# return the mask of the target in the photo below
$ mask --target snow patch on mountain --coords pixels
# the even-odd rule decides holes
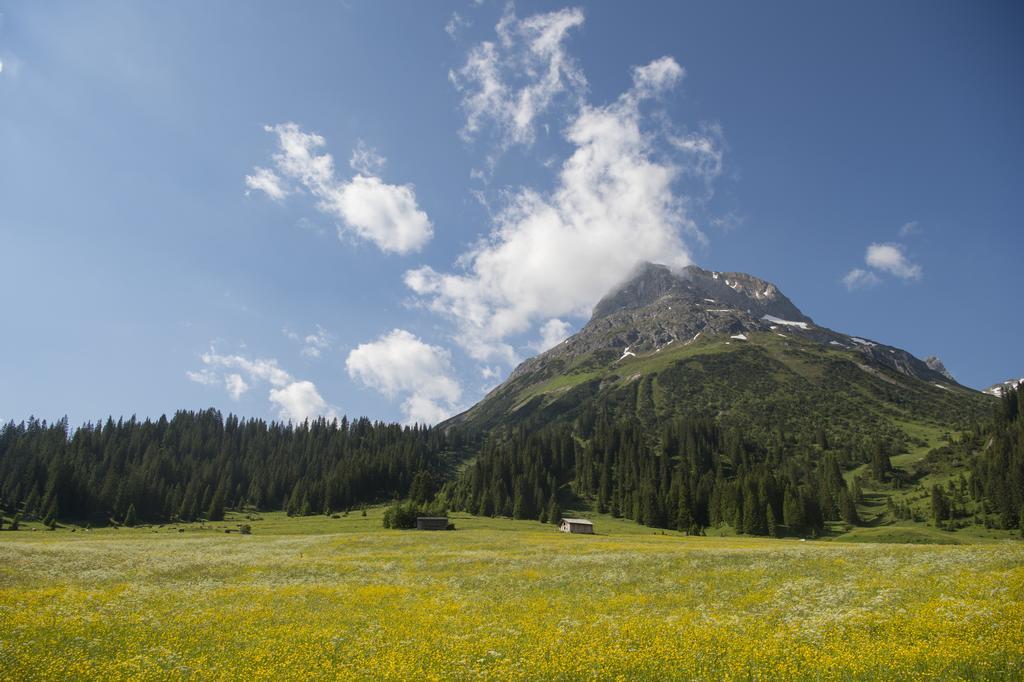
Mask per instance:
[[[1016,388],[1024,384],[1024,378],[1020,378],[1018,379],[1009,380],[998,384],[996,384],[984,390],[984,393],[998,397],[1002,397],[1005,391],[1011,388]]]
[[[777,324],[792,326],[798,327],[805,330],[809,329],[808,323],[804,322],[786,320],[767,314],[760,319]]]

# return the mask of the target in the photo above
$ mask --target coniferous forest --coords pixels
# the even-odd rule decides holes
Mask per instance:
[[[485,443],[479,458],[445,492],[451,507],[485,515],[501,515],[557,522],[559,497],[556,493],[562,486],[575,500],[587,500],[596,511],[630,519],[645,525],[699,534],[704,527],[728,524],[742,533],[777,536],[783,524],[795,533],[821,533],[827,520],[842,520],[857,524],[856,511],[836,457],[831,452],[818,460],[791,457],[749,441],[733,431],[724,431],[709,419],[679,419],[653,438],[634,421],[613,422],[599,417],[589,439],[562,427],[535,434],[522,430]],[[884,453],[873,453],[888,462]]]
[[[179,411],[171,418],[140,421],[135,418],[84,425],[70,433],[66,418],[49,424],[34,418],[19,424],[9,423],[0,430],[0,503],[9,515],[94,523],[220,520],[226,509],[286,510],[294,514],[328,513],[406,495],[416,472],[440,470],[449,441],[440,430],[374,422],[364,419],[332,421],[320,419],[296,425],[234,417],[212,409],[198,412]]]
[[[996,515],[1000,526],[1006,528],[1019,527],[1024,533],[1024,385],[1005,392],[991,422],[978,426],[964,437],[960,445],[961,455],[971,461],[971,472],[969,486],[973,497],[984,500],[986,507],[985,511]],[[973,452],[981,453],[972,457]]]
[[[859,525],[857,506],[862,494],[858,480],[848,483],[842,473],[863,464],[875,485],[906,486],[905,475],[889,463],[896,445],[888,439],[865,440],[854,448],[831,449],[826,442],[801,443],[780,433],[766,441],[721,426],[710,418],[678,418],[655,433],[632,420],[587,413],[573,423],[536,430],[516,425],[473,438],[456,430],[380,423],[365,419],[317,420],[297,425],[240,418],[211,409],[155,420],[108,420],[70,430],[67,421],[9,423],[0,430],[0,504],[9,517],[96,524],[220,520],[227,509],[284,510],[293,515],[327,514],[386,500],[408,500],[407,509],[460,510],[479,515],[557,522],[563,508],[589,508],[650,526],[698,534],[708,527],[726,525],[751,535],[820,534],[830,520]],[[930,490],[933,523],[950,527],[963,518],[999,528],[1024,528],[1024,403],[1018,390],[1008,390],[990,416],[929,455],[926,462],[959,462],[969,467],[970,476]],[[462,460],[468,463],[455,475],[453,465]]]
[[[912,483],[905,472],[894,468],[890,461],[899,445],[888,438],[865,439],[852,447],[833,449],[820,434],[810,442],[789,439],[780,432],[767,439],[753,439],[738,430],[724,429],[709,418],[677,419],[655,436],[632,420],[612,421],[605,415],[577,420],[576,429],[557,427],[538,432],[523,429],[490,435],[473,465],[443,491],[451,507],[483,515],[499,515],[556,522],[559,502],[566,490],[574,500],[589,503],[594,510],[631,519],[648,526],[698,533],[710,526],[728,525],[743,533],[755,535],[819,534],[830,520],[859,526],[857,506],[863,495],[857,479],[847,484],[843,472],[865,464],[869,480],[877,486],[899,489]],[[1019,389],[1007,391],[990,417],[976,422],[960,439],[929,452],[925,465],[957,461],[970,467],[970,477],[932,488],[932,522],[941,527],[953,527],[952,522],[967,517],[979,524],[1005,529],[1024,528],[1024,404]],[[892,519],[910,518],[898,509],[890,509]]]

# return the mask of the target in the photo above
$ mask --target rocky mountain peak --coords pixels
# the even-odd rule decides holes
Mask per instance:
[[[662,299],[675,299],[682,303],[717,303],[744,311],[757,318],[767,315],[789,320],[811,323],[811,319],[804,314],[772,283],[745,273],[707,271],[693,264],[677,271],[664,265],[645,262],[638,266],[626,281],[602,299],[593,310],[592,321],[623,310],[641,308],[651,305]]]
[[[924,360],[925,364],[931,369],[949,379],[955,381],[954,377],[952,375],[947,369],[938,357],[933,355],[928,357]]]
[[[958,385],[935,357],[928,364],[904,350],[868,339],[838,332],[819,326],[803,313],[772,283],[745,273],[709,271],[696,266],[674,269],[655,263],[641,263],[626,280],[603,297],[595,307],[588,323],[572,336],[544,352],[521,363],[502,384],[491,391],[479,405],[450,421],[454,423],[518,408],[526,400],[543,399],[540,394],[558,395],[555,388],[540,390],[560,377],[565,387],[583,385],[596,392],[614,384],[633,381],[648,373],[658,373],[678,359],[746,348],[767,358],[774,352],[784,359],[826,353],[828,362],[839,362],[896,387],[901,384],[886,372],[893,372],[925,383],[929,390],[951,391]]]

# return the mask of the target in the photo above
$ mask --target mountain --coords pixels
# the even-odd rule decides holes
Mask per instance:
[[[759,535],[846,535],[883,541],[948,541],[930,534],[934,529],[1008,532],[1019,525],[1016,483],[1008,493],[996,473],[1013,450],[996,443],[983,463],[978,452],[990,438],[997,400],[956,383],[937,360],[926,362],[895,346],[819,326],[772,283],[745,273],[707,271],[693,266],[678,271],[646,262],[595,306],[591,319],[577,334],[517,367],[508,378],[471,409],[441,425],[443,432],[459,433],[474,446],[455,479],[446,482],[441,493],[447,507],[483,515],[556,521],[562,508],[622,516],[645,525],[697,533],[735,532]],[[1004,397],[1002,413],[1016,413],[1016,405]]]
[[[649,427],[675,415],[699,414],[761,430],[816,414],[830,430],[853,432],[911,422],[947,425],[964,423],[985,408],[988,398],[956,382],[941,364],[924,362],[905,350],[863,337],[842,333],[815,324],[775,284],[745,273],[708,271],[692,265],[676,272],[663,265],[644,263],[620,286],[599,300],[588,323],[576,334],[551,349],[522,363],[478,404],[445,423],[486,431],[498,425],[567,423],[592,410],[634,416]]]
[[[931,369],[941,374],[948,379],[955,380],[952,374],[947,369],[942,361],[938,357],[933,355],[928,357],[924,360],[925,364]]]
[[[1018,379],[1012,379],[992,385],[983,391],[985,393],[996,397],[1000,397],[1009,389],[1016,388],[1024,384],[1024,378],[1020,378]]]

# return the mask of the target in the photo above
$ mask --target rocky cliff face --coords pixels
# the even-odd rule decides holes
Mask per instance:
[[[812,319],[804,314],[772,283],[745,273],[707,271],[693,265],[676,272],[664,265],[646,263],[641,265],[627,281],[604,297],[595,307],[590,322],[576,334],[550,350],[521,364],[511,375],[508,382],[527,375],[546,378],[571,365],[576,357],[601,351],[611,351],[615,360],[657,351],[674,344],[689,344],[701,337],[716,336],[729,339],[753,332],[770,332],[801,337],[833,348],[854,351],[867,363],[880,365],[909,376],[929,381],[948,383],[952,378],[903,350],[860,337],[843,334],[815,325]]]
[[[929,356],[924,361],[929,368],[937,372],[952,381],[956,381],[952,375],[937,356]]]
[[[744,273],[707,271],[693,265],[676,272],[663,265],[644,263],[639,266],[629,279],[614,291],[606,295],[594,308],[592,320],[610,316],[622,310],[642,308],[661,303],[679,302],[700,305],[707,303],[722,304],[717,307],[733,307],[759,317],[765,315],[811,323],[811,319],[805,316],[771,283]]]

